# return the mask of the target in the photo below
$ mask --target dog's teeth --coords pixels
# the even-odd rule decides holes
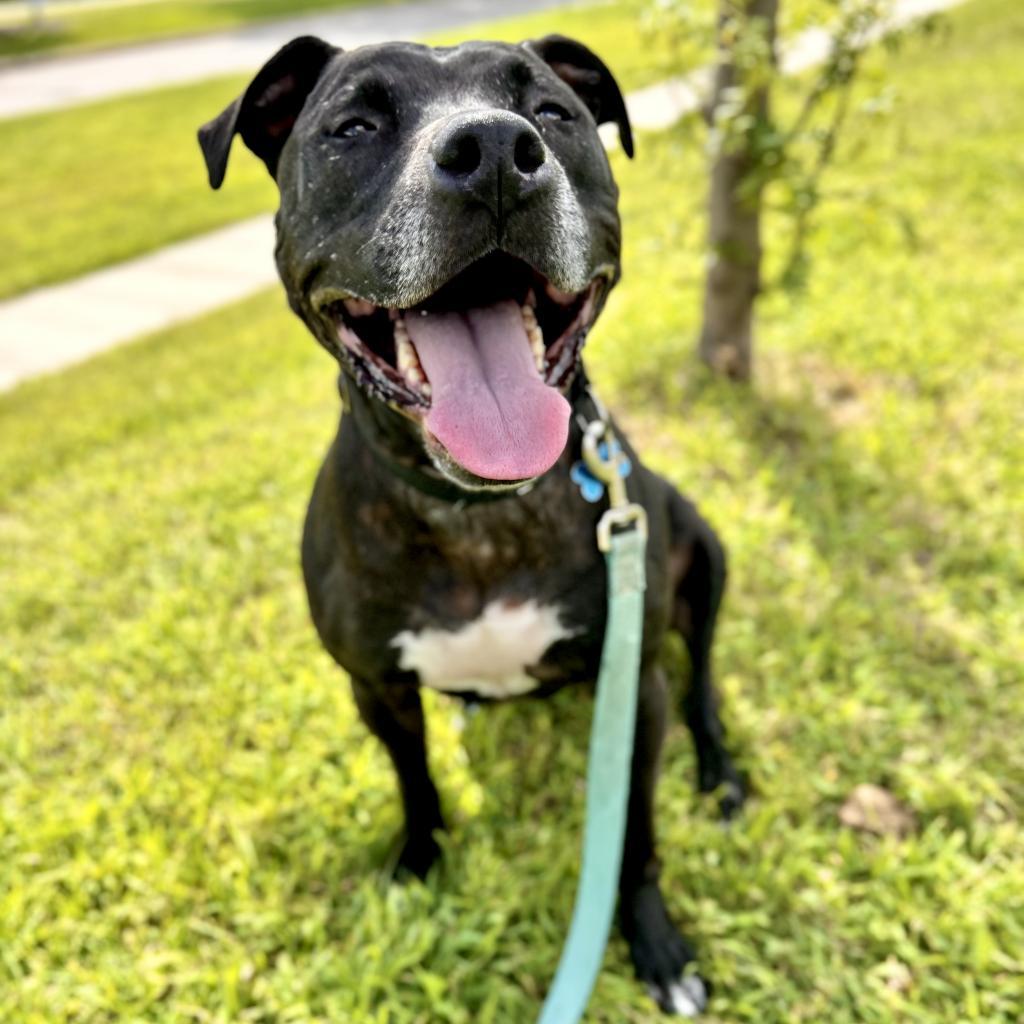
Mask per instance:
[[[430,393],[430,388],[414,347],[409,335],[407,326],[403,318],[397,318],[394,323],[394,334],[397,368],[407,382],[416,388],[427,397]]]
[[[543,374],[545,367],[545,350],[542,333],[538,326],[535,330],[528,332],[531,348],[538,371]]]
[[[394,338],[396,350],[397,368],[405,375],[418,368],[418,360],[406,327],[402,320],[397,320],[394,326]]]
[[[545,367],[545,349],[542,331],[536,319],[534,309],[528,305],[523,305],[521,309],[522,319],[538,371],[543,374]]]
[[[533,330],[528,332],[528,337],[530,341],[532,351],[538,371],[543,374],[545,367],[545,349],[542,332],[538,326]]]
[[[414,351],[409,344],[398,346],[398,369],[405,378],[409,380],[426,380],[423,372],[418,364],[417,358]]]

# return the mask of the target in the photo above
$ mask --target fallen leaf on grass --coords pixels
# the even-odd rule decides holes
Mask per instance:
[[[890,956],[881,966],[880,974],[884,978],[887,989],[900,994],[907,994],[913,988],[913,977],[909,968],[902,961]]]
[[[916,829],[916,821],[912,813],[886,789],[873,784],[860,784],[853,790],[839,811],[839,819],[842,824],[855,830],[870,832],[877,835],[906,836]]]

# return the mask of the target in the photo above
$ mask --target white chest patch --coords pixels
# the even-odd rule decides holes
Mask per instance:
[[[513,697],[537,688],[538,682],[527,674],[526,669],[538,663],[552,643],[573,635],[574,631],[565,627],[556,608],[531,601],[514,605],[497,600],[488,604],[479,618],[454,631],[429,628],[416,632],[406,630],[396,635],[390,643],[400,650],[399,665],[401,669],[416,671],[422,684],[446,692],[474,691],[490,698]]]

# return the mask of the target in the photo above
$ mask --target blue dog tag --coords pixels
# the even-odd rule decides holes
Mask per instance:
[[[605,486],[603,482],[596,478],[582,460],[578,460],[572,466],[570,472],[570,478],[579,488],[582,496],[588,503],[596,503],[602,500],[605,492]],[[628,477],[632,470],[631,461],[626,457],[621,455],[621,448],[618,442],[614,441],[609,449],[608,442],[602,442],[598,448],[601,459],[606,462],[617,458],[619,475],[624,479]]]

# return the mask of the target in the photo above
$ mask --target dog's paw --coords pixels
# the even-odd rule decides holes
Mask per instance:
[[[668,986],[668,990],[649,984],[647,989],[651,997],[665,1013],[686,1018],[694,1018],[700,1015],[707,1006],[707,988],[698,974],[688,974]]]
[[[726,780],[717,788],[718,794],[718,805],[721,816],[725,822],[729,822],[740,813],[749,793],[747,787],[742,778]]]
[[[699,976],[686,968],[694,959],[694,952],[678,931],[669,917],[657,885],[651,882],[634,893],[623,907],[623,928],[637,976],[662,1011],[681,1017],[694,1018],[705,1009],[707,1002],[707,986]]]
[[[720,812],[724,820],[728,821],[735,817],[743,807],[749,792],[749,786],[746,778],[735,766],[728,754],[723,751],[720,755],[707,759],[699,765],[698,788],[701,793],[717,793]]]
[[[392,877],[399,881],[410,876],[424,881],[432,868],[441,857],[441,848],[431,833],[425,836],[405,839],[399,852],[392,871]]]

